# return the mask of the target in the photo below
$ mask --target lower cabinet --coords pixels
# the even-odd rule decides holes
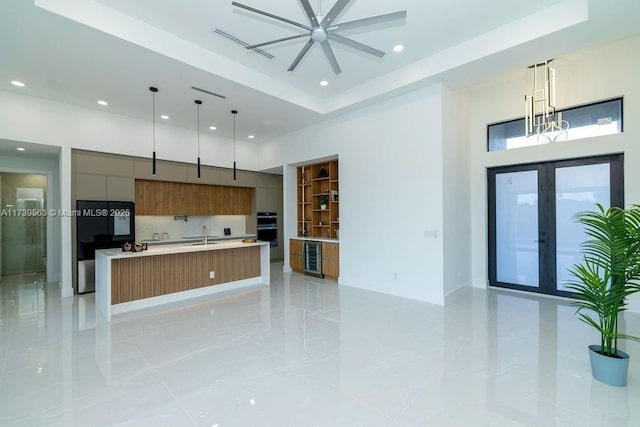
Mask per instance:
[[[322,242],[322,272],[324,276],[335,279],[339,276],[339,243],[332,243]]]
[[[339,243],[322,242],[321,248],[322,258],[322,274],[328,278],[335,279],[339,277]],[[290,239],[289,249],[290,251],[290,266],[293,271],[304,273],[303,254],[303,240],[294,239]]]
[[[302,240],[290,239],[290,246],[289,244],[290,252],[290,265],[293,271],[303,272],[302,249]]]

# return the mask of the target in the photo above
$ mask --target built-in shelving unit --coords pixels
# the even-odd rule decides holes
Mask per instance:
[[[299,166],[297,170],[298,210],[297,214],[298,218],[298,237],[312,237],[338,239],[339,233],[339,192],[338,159],[314,164]]]

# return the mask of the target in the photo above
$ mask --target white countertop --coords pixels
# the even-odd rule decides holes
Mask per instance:
[[[187,236],[177,239],[163,239],[155,240],[151,238],[139,240],[142,242],[147,242],[148,245],[154,245],[152,246],[162,245],[179,244],[181,243],[188,244],[191,242],[202,241],[203,237],[201,236]],[[208,235],[207,237],[209,242],[215,241],[226,240],[233,240],[249,238],[256,238],[256,234],[246,234],[242,235],[232,235],[228,236]]]
[[[339,243],[339,239],[328,238],[314,237],[288,237],[291,239],[300,240],[313,241],[317,241],[331,243]]]
[[[221,250],[244,247],[269,245],[269,242],[259,241],[255,243],[244,243],[240,240],[223,241],[211,242],[207,245],[181,244],[169,244],[150,247],[147,250],[139,252],[125,252],[118,248],[110,249],[96,250],[96,255],[101,254],[111,259],[125,258],[171,254],[179,253],[194,252],[213,250]]]

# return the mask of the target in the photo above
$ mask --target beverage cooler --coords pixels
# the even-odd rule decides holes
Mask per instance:
[[[307,274],[323,277],[322,270],[322,243],[317,241],[303,241],[303,271]]]

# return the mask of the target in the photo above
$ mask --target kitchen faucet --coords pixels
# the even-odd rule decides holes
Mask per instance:
[[[202,226],[203,240],[203,244],[206,245],[208,244],[208,233],[207,226],[205,225]]]

